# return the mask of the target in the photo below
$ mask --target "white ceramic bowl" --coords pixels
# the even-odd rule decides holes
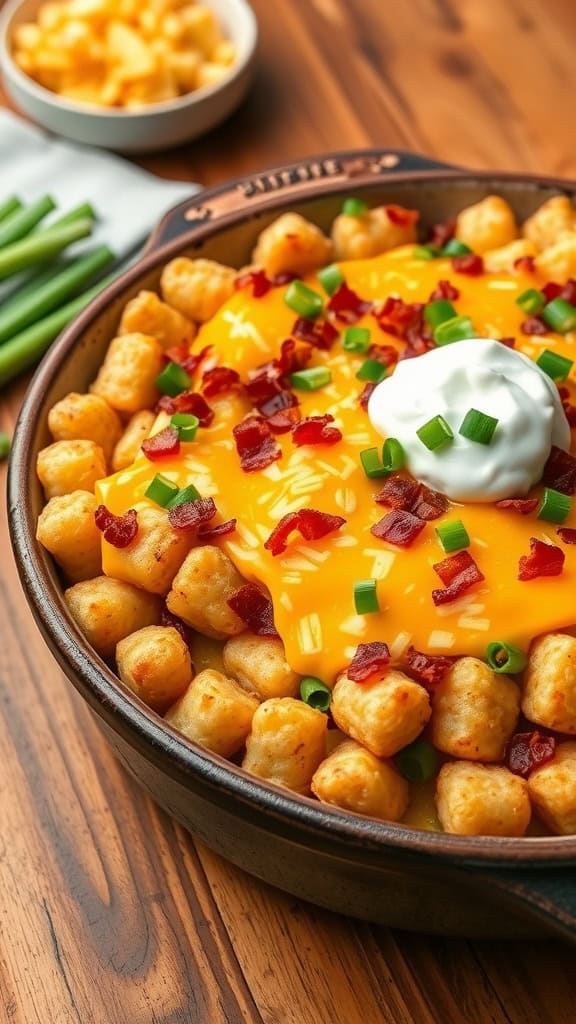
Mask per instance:
[[[201,0],[215,12],[226,36],[237,46],[237,59],[228,76],[216,85],[202,88],[176,100],[153,104],[141,110],[101,109],[66,100],[38,84],[19,69],[11,55],[11,40],[15,26],[33,20],[43,0],[9,0],[0,15],[0,65],[6,91],[17,106],[32,119],[51,131],[79,142],[124,152],[150,152],[172,147],[191,140],[205,133],[229,115],[239,104],[245,95],[252,79],[257,40],[257,21],[247,0]]]

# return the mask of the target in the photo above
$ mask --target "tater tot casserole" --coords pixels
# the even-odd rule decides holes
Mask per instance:
[[[261,231],[248,266],[235,268],[208,259],[179,256],[165,264],[158,291],[144,290],[128,301],[102,364],[87,393],[69,393],[52,407],[47,421],[52,440],[38,455],[37,472],[47,500],[37,522],[37,537],[61,569],[68,610],[94,651],[114,666],[123,685],[186,737],[264,780],[352,813],[467,837],[576,834],[576,461],[570,432],[576,425],[576,212],[567,196],[552,196],[521,224],[504,198],[490,194],[428,231],[420,228],[418,210],[392,204],[371,207],[351,194],[328,233],[296,212],[284,213]]]

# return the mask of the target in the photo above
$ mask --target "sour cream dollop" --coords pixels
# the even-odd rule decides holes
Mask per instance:
[[[376,387],[369,400],[368,414],[374,428],[384,437],[396,437],[404,447],[407,469],[416,479],[456,501],[485,503],[525,495],[540,478],[553,445],[568,450],[570,446],[570,431],[555,383],[528,357],[491,339],[470,339],[435,349],[419,357],[399,362],[394,373]],[[490,445],[484,445],[460,436],[459,429],[470,408],[497,418],[498,423]],[[417,430],[436,415],[442,415],[454,433],[454,439],[443,451],[429,451],[417,435]]]

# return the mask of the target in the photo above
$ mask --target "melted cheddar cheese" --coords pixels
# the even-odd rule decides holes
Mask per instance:
[[[483,656],[488,642],[498,638],[525,649],[535,635],[576,623],[576,548],[560,544],[555,525],[483,504],[454,505],[443,518],[428,524],[410,548],[397,548],[372,536],[369,528],[387,512],[372,499],[382,482],[366,478],[358,458],[362,450],[382,443],[357,399],[364,385],[355,376],[365,357],[344,351],[338,340],[329,352],[314,351],[309,365],[328,364],[333,382],[314,392],[298,392],[302,416],[331,413],[344,438],[336,445],[295,447],[289,433],[277,437],[283,457],[262,471],[243,472],[231,430],[250,410],[249,402],[235,393],[208,400],[216,412],[212,427],[199,430],[196,441],[182,445],[179,456],[152,463],[141,455],[131,467],[98,483],[97,496],[115,515],[148,504],[143,492],[158,471],[182,486],[193,482],[203,496],[213,496],[222,520],[238,517],[237,531],[219,542],[243,575],[266,586],[273,600],[275,623],[285,645],[288,662],[298,673],[315,675],[330,683],[350,661],[358,643],[385,639],[396,659],[410,643],[426,652]],[[472,317],[478,337],[516,337],[516,348],[535,360],[545,347],[575,359],[575,344],[571,335],[525,336],[519,328],[525,316],[514,301],[535,279],[523,274],[485,274],[475,278],[455,273],[449,260],[419,261],[410,245],[375,258],[340,264],[348,285],[364,299],[382,300],[394,293],[409,302],[426,302],[440,279],[450,279],[458,288],[457,313]],[[199,332],[193,350],[210,345],[220,364],[235,368],[245,380],[250,370],[278,355],[281,342],[290,335],[296,314],[285,305],[283,286],[256,300],[249,289],[238,291]],[[455,516],[464,522],[472,543],[469,550],[484,575],[485,582],[451,604],[435,608],[430,592],[441,585],[432,565],[445,557],[434,527]],[[310,507],[345,517],[345,527],[321,540],[307,543],[294,534],[284,555],[272,557],[263,544],[284,514]],[[531,536],[560,545],[567,555],[562,576],[523,583],[517,579],[519,557],[528,553]],[[352,596],[355,580],[376,578],[380,612],[357,616]],[[122,552],[103,542],[104,573],[122,579]],[[373,342],[402,348],[404,344],[381,330],[369,314],[358,322],[370,328]],[[160,415],[153,432],[167,425],[168,416]],[[321,292],[317,279],[312,275],[306,282]],[[576,526],[575,510],[564,525]]]

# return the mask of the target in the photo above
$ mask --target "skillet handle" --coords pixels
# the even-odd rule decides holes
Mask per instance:
[[[493,885],[500,890],[506,901],[512,903],[516,909],[532,919],[536,918],[544,924],[549,931],[572,943],[576,943],[576,867],[551,867],[532,870],[516,869],[491,872],[484,876],[486,885]]]
[[[421,155],[394,149],[371,149],[321,155],[233,180],[225,184],[201,191],[191,199],[183,202],[167,213],[152,233],[144,250],[145,254],[155,251],[164,244],[219,220],[242,208],[249,215],[267,205],[273,195],[282,193],[288,200],[294,196],[294,202],[316,190],[310,186],[319,181],[344,188],[375,183],[384,178],[413,174],[417,175],[436,171],[458,172],[458,167]]]

